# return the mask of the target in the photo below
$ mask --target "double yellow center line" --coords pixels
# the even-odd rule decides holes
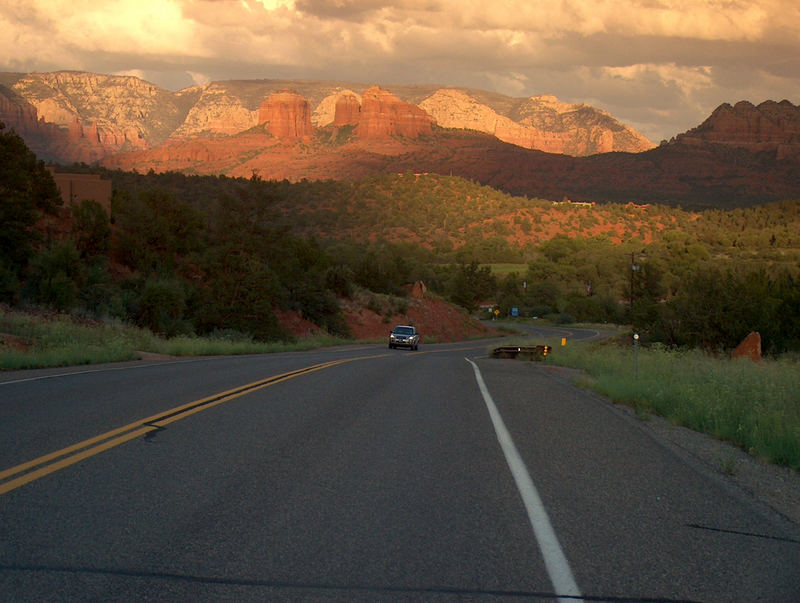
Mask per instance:
[[[169,424],[201,411],[237,398],[268,386],[313,372],[356,360],[359,358],[348,358],[317,364],[267,378],[201,399],[186,404],[137,421],[0,472],[0,495],[4,494],[76,463],[129,441],[158,430]]]

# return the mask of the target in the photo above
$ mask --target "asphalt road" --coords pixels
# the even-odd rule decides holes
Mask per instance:
[[[591,600],[800,601],[800,528],[665,447],[602,398],[575,388],[545,364],[486,358],[487,342],[422,346],[418,352],[366,346],[277,355],[194,359],[1,374],[0,389],[0,599],[18,601],[65,600],[269,600],[358,601],[587,599]],[[54,451],[65,451],[56,458],[41,458]],[[38,465],[14,469],[37,458]]]

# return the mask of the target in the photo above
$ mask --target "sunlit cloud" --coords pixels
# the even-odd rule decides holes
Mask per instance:
[[[611,77],[631,81],[640,79],[645,75],[652,75],[664,82],[674,83],[686,96],[690,95],[700,88],[710,88],[713,84],[710,66],[681,67],[673,63],[656,65],[652,64],[639,64],[622,67],[606,67],[602,69]]]
[[[189,75],[194,83],[201,86],[210,83],[211,79],[206,75],[201,73],[190,71],[185,72]]]
[[[720,103],[783,97],[800,104],[800,3],[790,0],[511,0],[487,5],[485,0],[216,0],[6,0],[0,6],[0,71],[23,71],[67,69],[149,75],[157,85],[174,89],[221,79],[274,77],[354,80],[373,83],[431,83],[486,88],[516,97],[550,93],[565,101],[595,103],[625,122],[645,124],[648,137],[669,136],[693,126]]]
[[[146,71],[138,69],[131,69],[129,70],[123,70],[114,72],[112,75],[127,76],[135,77],[141,79],[147,79],[148,75]]]

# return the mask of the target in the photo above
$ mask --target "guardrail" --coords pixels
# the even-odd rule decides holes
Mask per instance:
[[[491,354],[492,358],[529,360],[534,361],[544,361],[546,357],[551,351],[551,346],[544,345],[528,346],[507,346],[495,347]]]

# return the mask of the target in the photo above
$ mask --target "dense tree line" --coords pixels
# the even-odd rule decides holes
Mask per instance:
[[[800,349],[800,253],[785,248],[779,256],[727,253],[692,239],[685,233],[673,231],[656,244],[644,245],[640,240],[617,246],[604,237],[588,239],[557,237],[540,246],[538,258],[528,263],[525,269],[500,280],[498,299],[501,312],[507,314],[515,306],[526,315],[545,316],[566,322],[583,321],[629,324],[648,341],[656,341],[675,346],[700,347],[713,351],[733,348],[752,331],[760,332],[765,352],[774,354]]]
[[[22,139],[13,132],[6,131],[4,123],[0,122],[0,300],[8,302],[14,300],[19,293],[19,286],[36,245],[44,237],[34,226],[46,216],[55,214],[57,208],[62,202],[59,191],[44,165],[27,147]]]
[[[684,212],[673,208],[609,205],[595,208],[516,197],[459,178],[411,174],[379,175],[356,182],[264,181],[258,178],[195,177],[174,173],[141,175],[71,165],[69,171],[92,170],[112,179],[114,191],[110,213],[92,200],[63,205],[50,175],[15,133],[0,130],[0,301],[13,304],[27,303],[127,320],[166,334],[236,331],[261,339],[285,338],[275,310],[294,310],[333,333],[347,335],[339,301],[361,290],[403,297],[409,283],[422,279],[432,291],[474,312],[483,301],[496,300],[503,314],[516,307],[524,314],[556,319],[630,324],[648,339],[674,345],[730,348],[752,330],[761,331],[766,351],[800,350],[800,202],[787,202],[731,211]],[[588,235],[600,223],[618,224],[627,235],[621,244],[616,234]],[[486,265],[493,262],[515,263],[520,269],[505,277],[496,277]],[[520,245],[514,238],[519,232],[542,233],[539,242]],[[549,232],[554,223],[572,228],[568,235]]]

